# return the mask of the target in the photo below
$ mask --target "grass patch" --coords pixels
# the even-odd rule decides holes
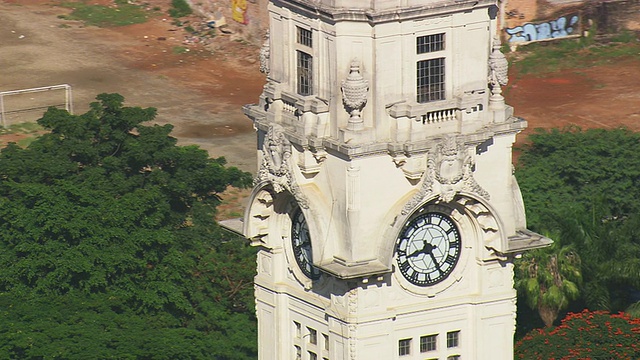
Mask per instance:
[[[535,43],[520,47],[516,53],[509,54],[510,61],[518,73],[527,74],[541,74],[554,72],[566,69],[586,68],[607,63],[614,59],[627,58],[640,59],[640,43],[634,40],[628,40],[628,36],[621,33],[618,41],[612,41],[606,44],[596,43],[591,39],[585,38],[575,40],[569,39],[559,41]]]
[[[134,24],[143,23],[147,20],[147,15],[143,8],[139,6],[127,3],[126,1],[117,0],[112,6],[95,5],[91,5],[80,2],[71,2],[63,3],[62,6],[72,9],[72,13],[64,18],[71,20],[78,20],[83,21],[85,25],[89,26],[106,27],[113,27],[130,25]]]
[[[169,10],[169,13],[171,17],[177,18],[187,16],[191,14],[192,10],[188,4],[185,0],[172,0],[172,6]]]
[[[611,39],[612,42],[629,43],[634,42],[638,40],[634,32],[628,31],[629,30],[625,30],[620,33],[613,36]]]
[[[184,54],[190,51],[189,50],[189,49],[185,47],[181,46],[174,46],[171,51],[172,51],[173,54]]]
[[[12,124],[7,128],[0,127],[0,134],[32,134],[40,132],[44,130],[44,128],[38,124],[34,122],[25,122],[21,123]]]
[[[23,148],[25,148],[29,146],[32,142],[36,140],[39,136],[31,136],[19,140],[17,141],[17,145]]]
[[[0,136],[13,134],[30,135],[22,137],[21,135],[17,140],[17,145],[24,148],[28,146],[45,132],[44,128],[38,124],[34,122],[25,122],[23,123],[18,123],[11,125],[7,128],[1,127],[0,125]],[[0,139],[0,147],[6,146],[6,139]]]

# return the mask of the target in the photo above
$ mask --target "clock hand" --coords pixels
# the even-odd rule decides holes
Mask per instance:
[[[442,269],[441,271],[440,265],[437,261],[434,254],[430,250],[429,254],[437,270],[442,274]]]
[[[423,240],[423,246],[422,248],[415,251],[408,255],[406,256],[409,257],[413,257],[418,255],[422,253],[428,253],[429,250],[427,250],[429,245],[426,240]]]

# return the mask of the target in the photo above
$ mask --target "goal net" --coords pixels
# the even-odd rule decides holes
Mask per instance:
[[[0,92],[0,125],[5,128],[18,123],[33,122],[42,117],[43,113],[50,107],[55,107],[67,110],[68,112],[73,113],[72,90],[70,85],[66,84]]]

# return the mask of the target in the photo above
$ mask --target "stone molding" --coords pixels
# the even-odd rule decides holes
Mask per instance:
[[[452,201],[456,194],[460,192],[466,192],[475,194],[488,200],[489,196],[488,192],[481,187],[475,180],[473,176],[473,170],[475,163],[473,156],[470,153],[471,148],[465,145],[462,138],[454,136],[446,136],[436,144],[434,148],[430,150],[427,156],[427,168],[423,175],[422,185],[420,189],[409,201],[402,210],[402,215],[407,215],[427,198],[437,194],[438,201],[448,202]]]
[[[329,22],[347,21],[360,22],[366,22],[373,25],[387,22],[406,21],[433,16],[441,16],[457,12],[463,12],[483,7],[487,7],[495,5],[495,1],[489,0],[447,0],[437,1],[424,5],[399,7],[393,6],[394,7],[379,10],[339,7],[323,4],[322,1],[315,1],[311,2],[302,0],[271,0],[276,6],[294,9],[294,12],[302,15],[308,18],[318,18],[322,21]]]

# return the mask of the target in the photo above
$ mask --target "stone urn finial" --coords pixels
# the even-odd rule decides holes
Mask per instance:
[[[368,81],[364,79],[360,72],[360,62],[358,59],[354,58],[351,63],[349,74],[346,79],[342,81],[343,102],[350,115],[347,127],[350,130],[360,130],[364,129],[364,122],[360,115],[362,110],[366,104],[367,96],[369,88]]]
[[[493,42],[493,48],[489,58],[489,66],[490,70],[489,77],[489,83],[491,87],[490,108],[497,109],[504,107],[504,97],[500,94],[502,93],[501,86],[507,85],[508,81],[508,62],[504,54],[500,51],[501,43],[498,37],[494,37]]]

